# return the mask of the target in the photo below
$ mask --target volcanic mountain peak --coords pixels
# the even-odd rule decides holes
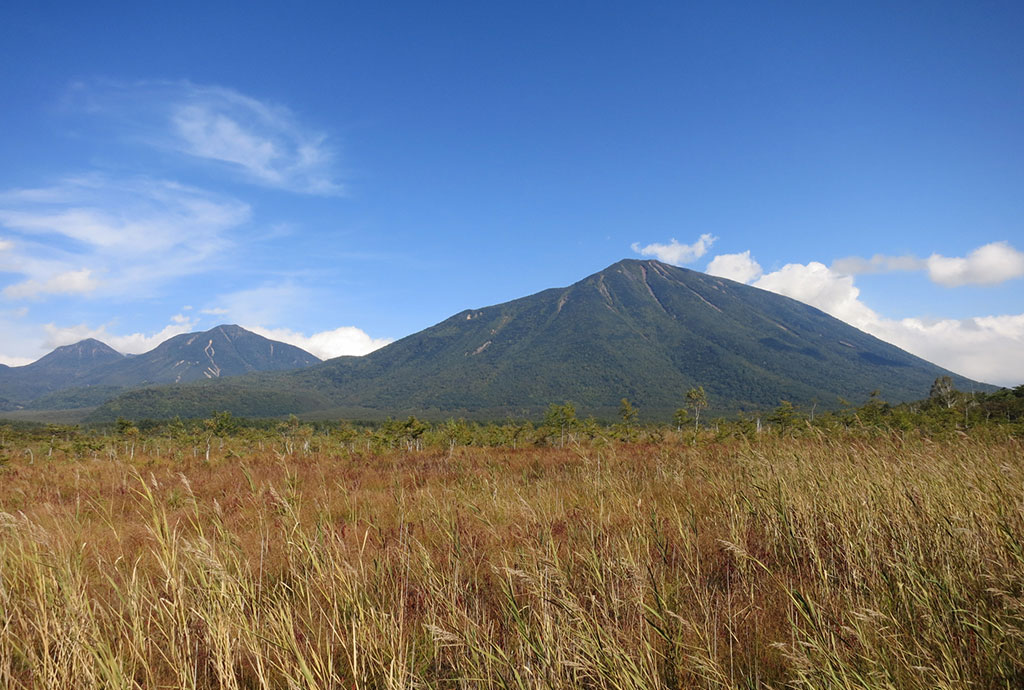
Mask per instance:
[[[773,408],[783,399],[808,406],[835,407],[840,397],[858,401],[877,388],[890,401],[924,398],[936,377],[951,373],[856,329],[804,303],[736,282],[652,260],[624,260],[564,288],[554,288],[501,304],[462,311],[440,323],[361,358],[341,358],[289,375],[306,390],[317,390],[343,408],[456,411],[477,414],[535,413],[553,402],[573,401],[583,410],[611,414],[624,396],[649,412],[665,417],[682,404],[688,388],[704,385],[719,412]],[[967,380],[957,376],[959,385],[972,385]]]

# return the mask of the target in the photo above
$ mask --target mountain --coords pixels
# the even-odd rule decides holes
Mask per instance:
[[[18,367],[6,367],[0,371],[0,398],[6,399],[6,409],[15,409],[23,403],[56,390],[87,384],[86,377],[90,371],[124,362],[125,356],[103,343],[91,338],[69,345],[60,347],[31,364]]]
[[[21,407],[29,406],[40,409],[58,409],[96,405],[108,400],[124,389],[157,384],[182,383],[236,376],[256,371],[281,371],[305,367],[320,362],[318,358],[297,347],[265,338],[235,325],[222,325],[205,332],[179,335],[166,341],[147,353],[126,357],[99,341],[91,339],[59,348],[32,364],[0,370],[0,399],[7,399],[6,407],[11,408],[12,401]]]
[[[123,360],[124,356],[109,346],[96,339],[89,338],[70,345],[59,347],[50,353],[26,367],[36,373],[42,375],[73,375],[82,370],[109,363]]]
[[[786,399],[798,406],[836,408],[841,398],[862,403],[875,389],[891,402],[924,398],[935,378],[951,373],[798,301],[728,280],[654,261],[623,260],[566,288],[551,289],[503,304],[463,311],[440,323],[363,357],[341,357],[290,374],[243,377],[224,384],[204,385],[201,394],[186,387],[125,394],[98,411],[97,419],[113,415],[156,416],[168,413],[203,416],[215,409],[263,415],[330,410],[353,416],[415,413],[433,417],[455,414],[484,417],[540,413],[548,404],[572,400],[581,412],[612,417],[620,399],[626,396],[647,416],[665,418],[684,403],[687,389],[703,385],[716,413],[769,409]],[[992,388],[952,375],[960,388]],[[296,391],[307,396],[301,407],[294,407]],[[276,402],[274,392],[290,397]]]
[[[280,371],[305,367],[321,362],[318,358],[297,347],[265,338],[236,325],[222,325],[205,332],[174,336],[147,353],[125,359],[115,365],[96,369],[87,378],[91,385],[138,386],[165,383],[185,383],[198,380],[230,377],[256,371]]]

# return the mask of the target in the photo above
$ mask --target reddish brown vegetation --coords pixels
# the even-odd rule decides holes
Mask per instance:
[[[758,442],[595,446],[517,450],[464,448],[365,455],[346,451],[284,454],[230,445],[211,456],[169,452],[89,460],[37,457],[7,465],[0,486],[0,685],[6,687],[454,687],[477,686],[552,687],[1005,687],[1024,683],[1024,466],[1017,442],[765,438]]]

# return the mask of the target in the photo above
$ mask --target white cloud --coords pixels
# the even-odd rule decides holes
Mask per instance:
[[[751,252],[748,250],[741,253],[718,255],[709,263],[705,272],[711,275],[725,278],[743,283],[748,283],[760,277],[763,273],[762,268],[758,262],[751,257]]]
[[[1024,385],[1024,314],[989,316],[962,319],[937,319],[906,318],[898,320],[883,319],[865,330],[880,338],[941,366],[979,381],[1007,386]]]
[[[634,242],[631,246],[633,251],[644,256],[653,256],[664,262],[677,265],[691,262],[703,256],[716,240],[714,236],[706,233],[701,235],[697,241],[690,245],[681,244],[674,238],[667,244],[654,243],[644,246]]]
[[[76,84],[70,92],[71,101],[80,108],[117,128],[118,134],[156,148],[215,163],[236,172],[249,182],[296,192],[321,195],[337,195],[344,191],[342,185],[335,181],[334,153],[325,135],[301,123],[292,111],[284,106],[260,100],[226,87],[193,84],[187,81],[149,81],[122,83],[98,82]]]
[[[126,257],[165,251],[184,244],[204,254],[223,245],[219,237],[223,229],[236,226],[249,219],[250,207],[245,203],[174,182],[143,177],[116,178],[96,174],[67,178],[57,185],[40,189],[16,189],[0,193],[0,224],[27,237],[59,236],[90,247],[102,248]]]
[[[13,299],[31,298],[46,294],[80,294],[92,292],[98,287],[99,282],[93,275],[91,270],[83,268],[75,271],[69,271],[52,276],[44,280],[31,279],[5,287],[2,291],[3,296]]]
[[[882,317],[861,301],[852,276],[842,274],[816,261],[805,264],[788,264],[778,271],[764,275],[753,286],[788,296],[816,307],[835,317],[935,364],[979,381],[1009,386],[1024,384],[1024,314],[975,317],[967,319],[948,319],[930,320],[919,318],[889,319]]]
[[[282,173],[273,166],[274,160],[280,156],[271,140],[258,137],[242,128],[236,121],[207,107],[196,105],[186,105],[178,108],[173,117],[176,132],[183,141],[185,152],[198,157],[209,158],[239,165],[259,178],[278,185],[281,181]]]
[[[200,310],[200,313],[207,315],[225,315],[229,313],[227,309],[221,308],[208,308]]]
[[[183,153],[236,166],[253,180],[262,184],[310,194],[334,195],[343,192],[342,186],[331,180],[332,153],[325,145],[326,136],[303,128],[288,108],[262,102],[229,89],[189,85],[183,90],[180,102],[172,106],[172,121],[179,148]]]
[[[836,260],[831,266],[834,271],[848,275],[927,270],[929,277],[933,282],[948,287],[967,285],[993,285],[1024,276],[1024,253],[1017,250],[1005,241],[988,243],[973,250],[965,257],[948,257],[935,253],[924,260],[910,255],[899,256],[875,255],[870,259],[853,256]]]
[[[935,282],[948,287],[972,284],[981,285],[992,285],[1024,276],[1024,253],[1015,249],[1006,242],[994,242],[978,248],[969,253],[967,257],[946,257],[933,253],[926,261],[929,277]]]
[[[328,359],[344,355],[362,356],[382,347],[394,341],[387,338],[373,338],[361,329],[354,327],[340,327],[332,330],[315,333],[310,336],[284,328],[271,329],[254,326],[243,326],[249,330],[262,336],[287,343],[303,349],[321,359]]]
[[[101,295],[137,294],[161,282],[209,269],[211,260],[230,245],[229,233],[249,219],[250,207],[242,202],[169,181],[144,178],[115,178],[95,175],[67,179],[54,187],[0,191],[0,225],[19,237],[14,247],[0,254],[0,271],[19,274],[24,278],[2,292],[9,300],[46,295],[93,293]]]
[[[94,338],[103,342],[120,352],[127,354],[139,354],[151,350],[171,337],[190,332],[194,329],[196,322],[188,319],[181,320],[181,315],[176,315],[168,325],[154,333],[133,333],[120,335],[109,331],[107,325],[91,327],[83,323],[69,326],[58,326],[52,323],[44,325],[45,338],[43,344],[46,350],[75,343],[88,338]]]
[[[793,263],[785,265],[782,269],[765,275],[753,283],[754,286],[793,298],[816,307],[858,328],[864,329],[879,319],[878,315],[859,300],[859,289],[855,287],[853,277],[839,274],[818,262],[811,262],[806,265]]]
[[[8,240],[0,240],[0,252],[7,251],[13,248],[13,243]]]

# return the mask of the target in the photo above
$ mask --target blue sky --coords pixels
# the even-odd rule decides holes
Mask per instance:
[[[199,3],[5,4],[0,11],[0,128],[0,362],[23,364],[60,345],[93,335],[126,352],[146,351],[170,335],[231,321],[295,343],[323,357],[362,352],[431,325],[464,308],[488,305],[574,282],[624,257],[652,257],[734,278],[801,299],[918,354],[969,376],[1006,385],[1024,384],[1024,13],[1019,3],[649,3],[295,3],[277,8]]]

